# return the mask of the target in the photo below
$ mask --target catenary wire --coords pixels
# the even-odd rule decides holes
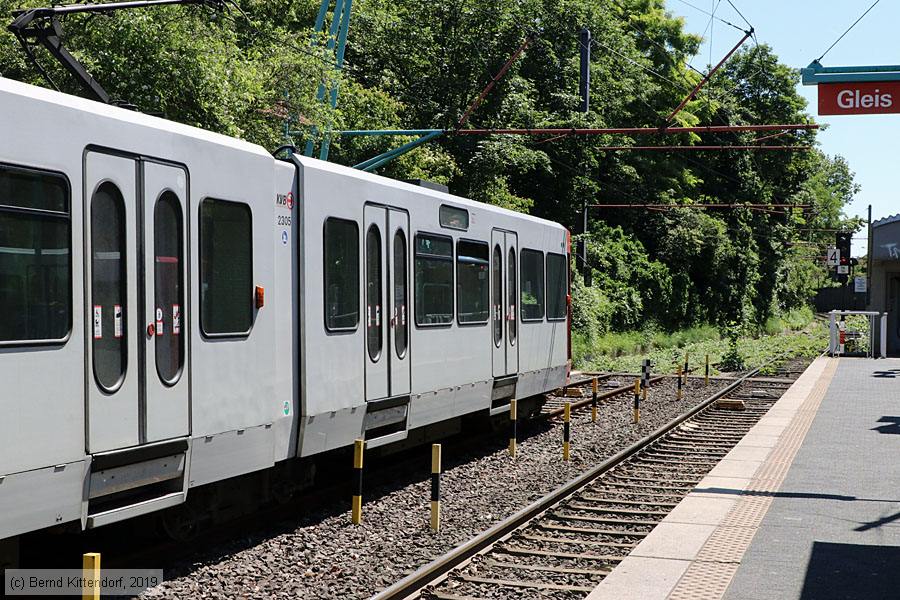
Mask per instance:
[[[817,61],[821,61],[828,53],[833,48],[866,16],[881,0],[876,0],[858,19],[839,36],[817,60]]]

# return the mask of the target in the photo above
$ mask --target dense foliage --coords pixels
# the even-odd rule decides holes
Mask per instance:
[[[286,120],[298,140],[335,128],[454,128],[466,107],[528,35],[534,41],[473,115],[467,127],[571,127],[658,126],[701,76],[686,65],[698,49],[700,38],[683,32],[683,23],[666,12],[663,0],[450,0],[424,3],[417,0],[356,0],[344,73],[335,74],[323,41],[309,45],[318,1],[232,0],[224,10],[187,6],[64,18],[68,46],[115,97],[135,103],[141,110],[274,147],[283,143]],[[669,211],[594,209],[586,239],[593,286],[586,287],[579,274],[574,282],[575,322],[587,341],[607,331],[651,327],[671,330],[701,324],[762,324],[773,315],[803,305],[824,275],[813,259],[832,234],[808,230],[843,225],[842,211],[857,189],[846,161],[813,152],[682,152],[608,151],[602,147],[659,144],[660,138],[616,136],[545,138],[526,136],[449,136],[387,164],[380,172],[396,178],[427,178],[448,184],[455,193],[559,221],[575,231],[584,204],[663,203],[676,207]],[[805,101],[796,92],[797,73],[779,62],[769,47],[748,42],[676,118],[675,125],[807,122]],[[351,165],[411,139],[398,137],[336,138],[331,159]],[[10,34],[0,33],[0,75],[45,85]],[[578,112],[578,32],[584,25],[594,34],[590,112]],[[695,210],[691,204],[744,202],[809,204],[809,211]],[[664,143],[703,144],[756,143],[759,133],[666,137]],[[41,50],[37,58],[63,91],[78,93],[72,80]],[[340,87],[338,110],[331,110],[314,99],[319,85]],[[758,143],[815,144],[815,132],[796,132]],[[1,14],[45,0],[0,0]]]

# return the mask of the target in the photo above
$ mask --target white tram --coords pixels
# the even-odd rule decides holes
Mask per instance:
[[[568,232],[559,224],[305,157],[277,160],[259,146],[168,121],[0,78],[0,537],[8,546],[20,534],[62,524],[91,528],[182,504],[199,486],[273,468],[366,439],[370,448],[412,440],[420,432],[474,413],[494,414],[508,410],[509,398],[529,398],[564,384],[568,374]]]

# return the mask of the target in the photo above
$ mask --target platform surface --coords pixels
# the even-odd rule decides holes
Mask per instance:
[[[588,597],[592,600],[716,599],[739,600],[807,600],[900,598],[900,360],[836,359],[819,357],[746,437],[709,474]]]

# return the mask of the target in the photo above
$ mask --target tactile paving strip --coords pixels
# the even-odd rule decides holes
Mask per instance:
[[[804,401],[780,436],[765,462],[759,467],[738,501],[720,525],[706,541],[697,556],[668,597],[671,600],[718,600],[723,596],[735,574],[743,557],[772,502],[772,493],[779,489],[809,429],[837,368],[838,359],[826,359],[827,363]]]

